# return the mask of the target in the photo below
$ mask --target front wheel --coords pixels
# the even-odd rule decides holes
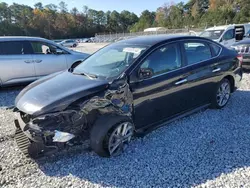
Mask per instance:
[[[123,152],[133,136],[134,132],[134,126],[130,119],[125,117],[109,117],[113,119],[106,119],[106,121],[102,121],[102,123],[96,123],[93,127],[91,131],[90,138],[90,145],[94,152],[103,157],[117,156],[119,155]]]
[[[215,91],[212,101],[212,108],[220,109],[224,107],[225,107],[229,100],[231,95],[231,85],[229,81],[229,80],[224,78],[224,79],[220,81],[216,89],[216,93]]]

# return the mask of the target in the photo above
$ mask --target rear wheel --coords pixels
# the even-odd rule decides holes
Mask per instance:
[[[104,157],[117,156],[121,154],[126,148],[134,134],[134,126],[130,119],[126,117],[111,117],[109,118],[114,118],[104,121],[100,121],[102,122],[101,124],[97,122],[93,127],[91,131],[90,138],[90,143],[91,147],[95,153],[96,153],[100,156]]]
[[[76,47],[76,44],[73,44],[73,47]]]
[[[230,98],[231,94],[231,85],[228,79],[224,78],[225,79],[221,80],[216,89],[216,93],[215,91],[212,101],[212,107],[218,109],[220,109],[224,107],[228,102]]]

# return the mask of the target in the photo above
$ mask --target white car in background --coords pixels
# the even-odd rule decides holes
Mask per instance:
[[[78,46],[78,42],[77,42],[74,40],[68,39],[70,40],[64,40],[61,42],[59,44],[65,47],[71,47],[69,48],[76,47]]]
[[[243,40],[243,39],[249,31],[250,29],[250,24],[248,23],[246,24],[237,24],[220,26],[212,27],[207,29],[198,36],[208,38],[217,42],[220,43],[225,46],[228,47],[232,46],[235,42]]]
[[[29,83],[38,79],[44,76],[57,72],[61,71],[66,70],[81,63],[85,59],[89,56],[89,54],[77,52],[66,48],[57,44],[54,42],[46,39],[34,37],[0,37],[0,87],[25,83]]]

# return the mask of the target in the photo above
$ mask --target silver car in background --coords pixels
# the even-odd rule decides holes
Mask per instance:
[[[76,65],[80,63],[90,55],[88,54],[82,53],[71,50],[59,45],[52,41],[46,39],[34,37],[0,37],[0,87],[3,86],[13,85],[32,82],[42,77],[56,72],[65,70],[71,67],[73,64]]]
[[[77,47],[78,43],[74,40],[68,39],[70,40],[64,40],[61,42],[59,44],[65,47],[72,48],[73,47]]]

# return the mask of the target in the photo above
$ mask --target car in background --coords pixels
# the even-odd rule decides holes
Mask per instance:
[[[238,55],[239,53],[242,57],[242,66],[244,70],[250,70],[250,39],[248,38],[247,38],[243,40],[235,43],[230,47],[234,49],[238,52]]]
[[[228,25],[218,26],[212,27],[207,29],[198,36],[203,37],[204,37],[215,41],[227,47],[229,47],[236,42],[243,40],[245,35],[249,32],[250,28],[250,24],[248,23],[244,24],[238,24]]]
[[[74,64],[78,64],[82,61],[89,56],[89,54],[77,52],[68,49],[62,46],[60,46],[54,42],[46,39],[34,37],[0,37],[0,87],[25,83],[28,83],[47,75],[56,72],[65,70],[69,68]]]
[[[15,101],[15,106],[14,110],[19,118],[15,120],[16,130],[16,140],[19,147],[25,154],[35,158],[52,152],[56,152],[64,147],[80,144],[89,139],[92,150],[101,156],[107,157],[120,155],[135,133],[141,134],[184,116],[208,107],[219,109],[225,107],[229,100],[231,94],[238,87],[242,77],[241,61],[237,57],[236,51],[230,50],[215,42],[204,38],[187,36],[168,36],[161,35],[134,38],[117,42],[109,45],[96,52],[79,65],[68,70],[50,75],[33,83],[20,92]]]
[[[84,43],[93,43],[94,41],[94,37],[90,37],[92,38],[86,38],[81,41]]]
[[[77,47],[78,46],[78,42],[75,40],[70,40],[72,39],[68,40],[64,40],[61,42],[59,44],[65,47],[72,48],[73,47]]]

